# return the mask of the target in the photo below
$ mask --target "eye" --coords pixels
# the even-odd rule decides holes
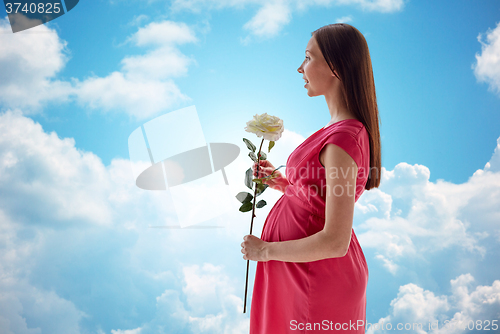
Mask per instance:
[[[305,56],[306,59],[309,60],[310,60],[310,57],[309,56]]]

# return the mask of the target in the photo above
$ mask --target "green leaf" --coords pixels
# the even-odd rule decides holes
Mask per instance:
[[[285,167],[285,165],[282,165],[280,166],[274,170],[273,171],[271,174],[265,177],[261,178],[262,182],[265,180],[270,180],[276,178],[278,175],[274,173],[277,170],[283,167]],[[255,178],[254,181],[255,183]]]
[[[267,156],[265,152],[261,151],[260,154],[260,160],[266,160],[267,158]]]
[[[252,168],[249,168],[245,173],[245,184],[249,189],[254,190],[253,185],[254,185],[253,180],[253,172]]]
[[[244,204],[244,203],[249,202],[253,199],[253,195],[247,192],[241,192],[237,194],[236,197],[240,202]]]
[[[265,200],[260,200],[256,205],[257,208],[261,208],[265,206],[267,204]]]
[[[280,165],[280,166],[271,172],[270,176],[273,175],[273,178],[276,177],[277,174],[274,174],[275,171],[283,167],[287,167],[284,165]]]
[[[273,179],[277,177],[277,174],[274,174],[274,170],[273,173],[272,173],[269,175],[263,178],[263,179],[268,180],[269,180]]]
[[[243,138],[243,140],[245,143],[248,149],[252,151],[253,152],[257,151],[256,150],[256,146],[249,140],[245,138]]]
[[[251,159],[255,162],[257,162],[258,158],[257,160],[257,155],[253,152],[251,152],[248,154]]]
[[[267,188],[270,185],[264,184],[258,184],[256,185],[257,191],[256,196],[258,196],[264,192]]]
[[[261,178],[256,178],[251,180],[254,182],[260,184],[264,181],[261,181],[264,179]]]
[[[274,147],[275,143],[274,141],[270,141],[269,143],[268,152],[268,154],[273,147]]]
[[[252,210],[253,206],[252,202],[247,202],[243,204],[239,209],[239,211],[244,212],[246,212]]]

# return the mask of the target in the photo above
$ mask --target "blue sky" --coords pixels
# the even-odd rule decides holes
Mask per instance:
[[[369,265],[367,320],[372,323],[500,319],[500,273],[494,265],[500,256],[500,25],[500,7],[497,1],[405,1],[401,0],[287,1],[184,1],[81,1],[72,11],[43,26],[12,34],[5,15],[0,24],[0,332],[9,333],[248,333],[248,314],[242,314],[245,262],[240,255],[241,238],[248,233],[250,216],[238,212],[236,200],[231,211],[210,222],[225,227],[211,230],[155,229],[147,227],[177,223],[170,193],[145,191],[136,187],[129,163],[128,136],[139,126],[156,117],[195,104],[206,141],[237,144],[243,153],[226,169],[233,194],[243,191],[242,174],[251,164],[241,137],[258,141],[242,129],[254,114],[266,112],[284,119],[285,131],[268,158],[278,167],[303,140],[330,121],[323,97],[308,98],[298,69],[312,31],[326,24],[344,21],[356,26],[366,37],[371,53],[380,112],[384,176],[381,186],[362,195],[356,206],[354,226]],[[259,236],[265,217],[280,194],[270,190],[263,195],[269,204],[258,212],[254,233]]]

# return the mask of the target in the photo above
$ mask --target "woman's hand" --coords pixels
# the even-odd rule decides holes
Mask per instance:
[[[275,170],[275,167],[267,160],[260,160],[258,176],[257,173],[257,164],[255,161],[252,167],[253,171],[253,175],[257,178],[261,178],[269,176],[272,172],[275,177],[271,179],[263,180],[263,183],[268,185],[273,189],[278,190],[284,193],[286,188],[290,184],[286,178],[279,170]]]
[[[268,257],[267,247],[269,243],[264,241],[257,237],[253,235],[247,235],[242,239],[244,240],[241,244],[241,252],[244,254],[243,259],[248,260],[258,261],[265,262],[269,260]]]

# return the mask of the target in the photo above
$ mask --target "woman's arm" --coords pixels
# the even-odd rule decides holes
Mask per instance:
[[[287,188],[290,184],[288,180],[285,176],[282,176],[282,177],[278,186],[275,186],[274,189],[276,189],[284,193],[286,192],[286,186]]]
[[[266,184],[273,189],[280,191],[285,193],[286,187],[290,184],[286,177],[279,170],[275,170],[275,167],[267,160],[260,160],[259,168],[259,172],[258,176],[256,171],[257,167],[257,162],[252,167],[254,176],[259,178],[269,176],[274,171],[275,178],[263,181],[265,185]]]
[[[256,261],[266,261],[273,260],[289,262],[309,262],[328,258],[341,257],[347,253],[351,236],[355,198],[355,185],[358,169],[353,159],[342,149],[334,144],[327,144],[324,149],[323,163],[325,168],[326,184],[326,200],[325,225],[322,231],[315,234],[301,239],[278,242],[266,242],[252,235],[246,235],[242,244],[243,258]],[[320,162],[322,157],[320,153]]]

